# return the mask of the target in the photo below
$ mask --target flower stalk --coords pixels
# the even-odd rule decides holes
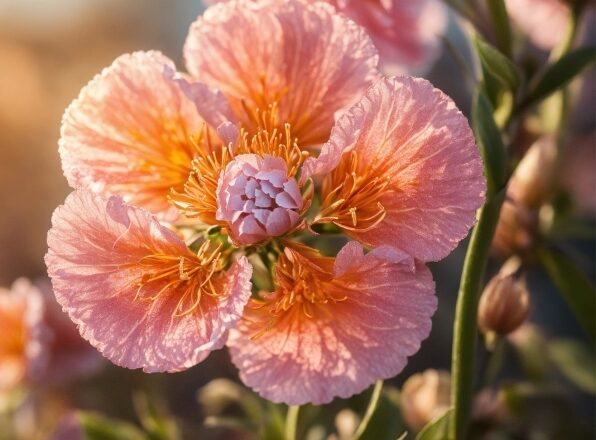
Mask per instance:
[[[501,207],[506,193],[502,191],[489,198],[479,212],[478,222],[472,234],[464,264],[458,296],[454,326],[454,338],[452,354],[452,393],[451,397],[454,410],[452,418],[449,424],[449,440],[461,440],[465,438],[470,415],[475,373],[475,357],[478,331],[477,326],[477,310],[490,247],[497,224]]]

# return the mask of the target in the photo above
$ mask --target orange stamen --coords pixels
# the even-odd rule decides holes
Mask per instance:
[[[379,198],[390,182],[388,175],[380,176],[373,176],[370,169],[360,169],[357,152],[352,152],[343,156],[339,165],[323,182],[322,189],[323,199],[320,212],[313,224],[327,223],[331,222],[343,229],[356,232],[365,232],[375,227],[384,220],[386,213],[384,206],[379,202]]]

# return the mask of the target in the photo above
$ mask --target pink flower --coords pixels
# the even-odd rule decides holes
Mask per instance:
[[[343,229],[348,235],[370,246],[388,245],[396,247],[423,261],[435,261],[447,256],[466,235],[475,221],[475,213],[484,201],[486,184],[483,174],[483,165],[468,122],[452,100],[423,79],[399,77],[379,80],[356,105],[340,118],[319,157],[306,159],[303,169],[302,180],[318,175],[323,176],[321,211],[315,223],[331,222]]]
[[[251,292],[250,280],[252,269],[244,256],[228,264],[221,248],[211,249],[207,241],[196,253],[192,252],[176,234],[163,226],[146,210],[125,205],[120,197],[103,198],[80,189],[71,194],[63,205],[55,211],[48,237],[49,250],[45,258],[57,300],[78,326],[82,336],[114,363],[130,368],[143,368],[146,372],[177,371],[191,367],[206,358],[210,351],[223,346],[229,329],[240,317]]]
[[[377,74],[376,68],[378,60],[376,49],[364,30],[339,14],[329,5],[295,0],[281,1],[270,0],[257,2],[242,0],[212,6],[192,25],[184,49],[186,65],[192,75],[209,86],[220,90],[227,98],[243,126],[253,133],[255,127],[260,127],[261,115],[274,105],[278,108],[279,129],[283,132],[283,124],[289,124],[301,147],[308,147],[324,143],[328,138],[337,113],[355,103]]]
[[[526,34],[535,45],[544,50],[551,50],[562,41],[565,35],[569,21],[570,15],[569,7],[565,5],[563,0],[506,0],[507,11],[516,25]]]
[[[38,378],[45,368],[47,363],[47,344],[46,329],[43,321],[44,305],[40,291],[27,280],[23,278],[14,282],[11,289],[0,288],[0,393],[7,392],[23,384],[27,381]]]
[[[418,0],[414,1],[392,0],[321,0],[334,6],[337,10],[365,28],[370,35],[381,56],[381,62],[385,70],[395,73],[411,73],[425,71],[438,56],[440,45],[440,37],[446,28],[447,18],[445,8],[439,0]],[[228,0],[210,0],[206,2],[212,4]],[[305,0],[309,3],[322,2],[319,0]],[[281,3],[286,0],[277,0]]]
[[[365,389],[378,379],[393,377],[404,368],[407,358],[418,351],[421,341],[428,336],[431,326],[430,319],[437,306],[432,277],[428,269],[401,251],[382,246],[364,255],[360,245],[351,241],[339,253],[335,259],[321,256],[313,249],[297,245],[286,247],[276,266],[277,290],[273,293],[262,293],[259,299],[253,299],[237,328],[231,332],[228,343],[233,363],[239,368],[242,381],[268,400],[290,404],[324,404],[336,397],[348,397]]]
[[[217,192],[218,196],[218,206],[217,219],[229,222],[232,239],[238,244],[252,244],[268,238],[283,235],[296,226],[300,219],[300,213],[304,205],[299,186],[295,179],[288,175],[287,165],[282,159],[266,155],[262,157],[255,154],[244,154],[236,157],[220,175]]]

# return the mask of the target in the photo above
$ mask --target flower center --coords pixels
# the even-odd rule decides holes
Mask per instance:
[[[285,234],[298,224],[304,203],[298,184],[294,178],[288,175],[288,168],[286,162],[281,158],[268,155],[262,156],[255,154],[241,154],[229,163],[219,180],[218,187],[218,204],[217,219],[228,223],[233,239],[240,244],[252,244],[268,238]]]

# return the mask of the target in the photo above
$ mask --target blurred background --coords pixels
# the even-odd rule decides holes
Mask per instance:
[[[199,0],[84,0],[0,0],[0,233],[0,286],[10,286],[19,276],[43,282],[45,267],[43,260],[52,212],[70,191],[62,174],[57,147],[61,117],[65,108],[91,78],[123,52],[158,49],[182,66],[182,48],[188,28],[204,8]],[[241,430],[225,428],[236,423],[234,418],[219,417],[228,401],[233,402],[231,416],[253,409],[252,423],[261,416],[274,426],[283,422],[285,407],[270,405],[246,396],[233,385],[238,376],[224,349],[211,355],[207,361],[183,373],[168,375],[148,375],[118,368],[106,362],[85,377],[36,385],[20,407],[7,418],[0,418],[0,423],[13,424],[9,435],[7,425],[0,425],[0,438],[46,438],[72,409],[91,410],[135,425],[157,423],[164,432],[178,431],[181,438],[252,438]],[[593,437],[595,407],[593,395],[578,388],[572,372],[559,370],[557,364],[541,365],[539,344],[554,338],[592,346],[544,270],[530,261],[526,270],[532,304],[528,326],[517,336],[518,346],[532,346],[539,352],[523,357],[511,342],[502,352],[503,363],[497,374],[505,384],[528,378],[528,369],[536,375],[516,397],[530,395],[535,401],[520,423],[540,424],[543,436],[529,435],[534,430],[512,429],[517,435],[490,438],[576,439]],[[595,155],[594,134],[594,72],[590,71],[572,85],[575,109],[570,119],[572,145],[568,146],[568,158],[560,182],[576,200],[573,217],[589,230],[586,234],[561,235],[559,242],[586,275],[593,280],[595,255],[593,231]],[[451,337],[456,296],[466,243],[462,243],[456,252],[442,262],[430,265],[436,279],[439,305],[431,336],[401,374],[391,382],[378,415],[377,432],[367,432],[367,438],[394,438],[407,428],[390,402],[400,399],[397,391],[408,377],[429,368],[449,370],[451,359]],[[300,433],[311,439],[341,436],[341,424],[351,423],[354,413],[362,413],[369,394],[345,401],[338,400],[323,410],[308,408],[302,413],[301,426],[321,426],[318,431]],[[426,76],[455,100],[466,114],[470,109],[470,97],[456,62],[447,50]],[[461,30],[451,21],[448,36],[469,57]],[[227,378],[233,382],[218,382],[198,397],[196,392],[215,378]],[[503,258],[497,256],[488,271],[494,274]],[[480,350],[478,363],[488,362],[487,351]],[[536,384],[546,384],[535,394]],[[176,420],[179,428],[169,426]]]

